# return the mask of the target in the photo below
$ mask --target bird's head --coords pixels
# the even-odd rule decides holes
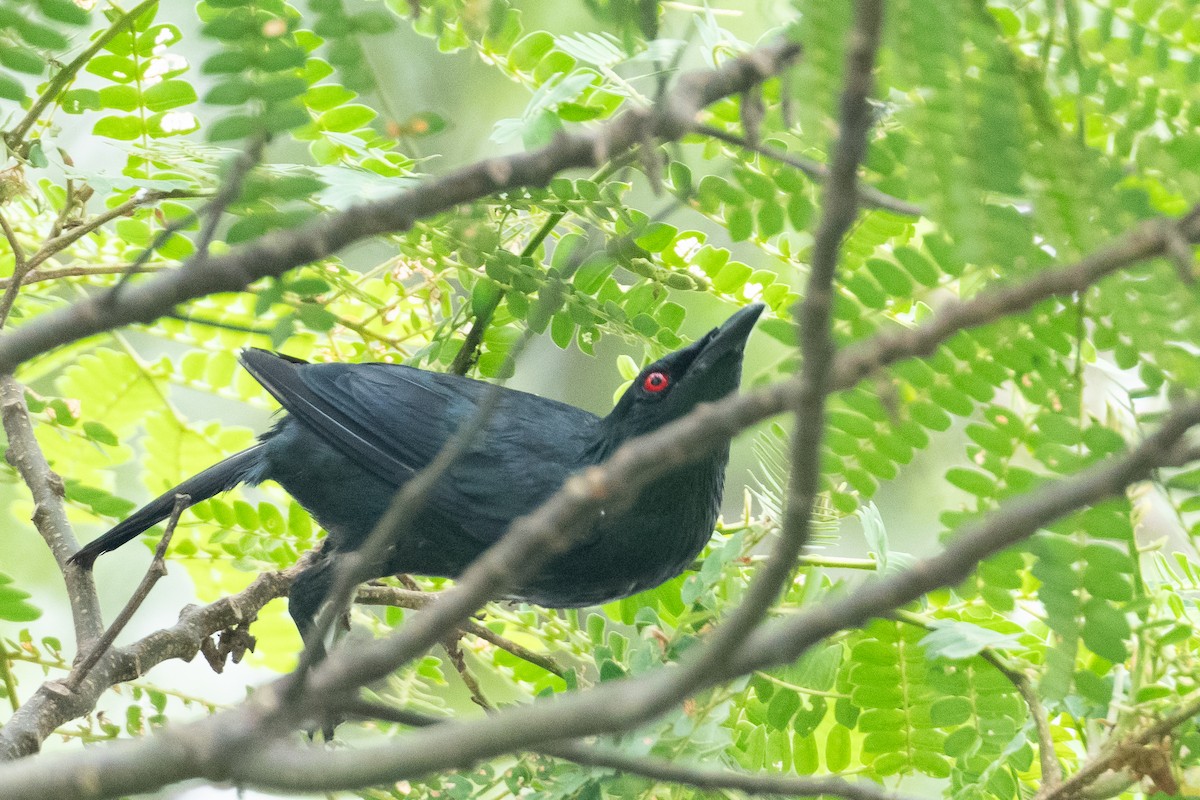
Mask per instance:
[[[743,352],[751,331],[764,308],[763,304],[752,304],[735,313],[722,324],[691,344],[669,354],[645,367],[622,396],[606,420],[611,434],[620,441],[649,432],[685,415],[700,403],[718,400],[734,392],[739,386],[742,368]]]

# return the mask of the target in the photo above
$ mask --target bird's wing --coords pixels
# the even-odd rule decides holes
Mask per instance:
[[[478,381],[391,364],[305,364],[283,359],[264,351],[250,350],[243,354],[244,364],[291,415],[348,457],[385,481],[397,486],[431,461],[460,427],[469,424],[491,386]],[[533,508],[560,485],[565,476],[580,466],[580,458],[599,421],[595,416],[575,407],[522,392],[500,388],[501,395],[490,420],[440,482],[429,501],[475,538],[488,543],[501,536],[511,519]]]

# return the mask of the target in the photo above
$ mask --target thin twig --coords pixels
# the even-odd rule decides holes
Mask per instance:
[[[37,252],[28,258],[29,269],[36,269],[39,265],[80,239],[98,229],[109,222],[120,217],[126,216],[139,207],[165,199],[195,197],[197,193],[182,190],[170,191],[139,191],[120,204],[97,215],[71,228],[59,236],[44,242]]]
[[[830,179],[830,168],[819,162],[792,155],[780,149],[761,142],[752,142],[745,138],[708,124],[699,123],[694,126],[695,132],[717,139],[795,168],[816,183],[824,183]],[[903,216],[921,217],[924,213],[921,207],[885,193],[868,184],[860,183],[856,188],[859,203],[865,207],[884,210]]]
[[[0,299],[0,329],[4,326],[18,294],[22,281],[31,268],[28,260],[14,230],[5,216],[0,214],[0,228],[8,242],[14,258],[14,265],[13,274],[3,295]]]
[[[499,304],[504,299],[504,292],[499,292],[493,300],[476,315],[460,349],[456,355],[448,370],[450,374],[466,375],[477,359],[484,335]],[[568,212],[564,209],[551,213],[522,249],[519,258],[531,258],[566,216]],[[590,180],[597,183],[605,181],[614,173],[628,164],[630,159],[627,155],[613,160],[591,176]]]
[[[460,643],[462,632],[454,632],[443,644],[456,671],[467,688],[473,702],[487,712],[496,710],[493,705],[484,694],[477,680],[468,668]]]
[[[143,603],[158,580],[167,574],[165,555],[181,514],[189,505],[191,498],[185,494],[177,494],[175,500],[175,504],[166,524],[165,530],[157,546],[150,565],[138,586],[124,607],[85,658],[81,660],[64,682],[66,687],[72,692],[76,691],[91,670],[109,648]]]
[[[1038,742],[1039,759],[1044,787],[1056,787],[1062,783],[1063,777],[1062,769],[1054,750],[1054,741],[1046,710],[1029,676],[1019,669],[1013,667],[997,653],[985,647],[980,653],[980,657],[989,663],[1011,682],[1023,699],[1033,719]]]
[[[488,627],[473,620],[466,620],[459,629],[463,632],[484,640],[505,651],[523,660],[533,664],[561,678],[567,671],[550,656],[532,650],[493,631]],[[423,608],[436,598],[436,594],[390,586],[369,585],[359,587],[355,597],[355,603],[366,605],[383,605],[414,609]]]
[[[245,180],[254,169],[262,160],[264,149],[270,137],[261,133],[250,140],[245,150],[236,157],[231,164],[229,173],[222,182],[217,192],[203,210],[206,220],[197,241],[197,251],[206,254],[214,236],[221,217],[227,207],[240,197]]]
[[[26,272],[20,282],[21,286],[64,278],[115,275],[123,274],[131,269],[131,265],[127,264],[113,265],[87,266],[71,266],[41,269],[33,269]],[[14,277],[0,278],[0,288],[7,288],[13,283]],[[165,268],[160,265],[154,265],[148,269],[143,266],[142,271],[152,271],[156,272]]]
[[[1011,665],[1001,654],[990,648],[982,647],[978,655],[1009,681],[1023,698],[1033,720],[1038,740],[1039,759],[1042,772],[1043,787],[1054,787],[1060,784],[1063,778],[1061,767],[1054,752],[1054,742],[1046,710],[1033,683],[1025,672]],[[898,621],[930,631],[935,629],[929,620],[917,614],[898,609],[892,616]]]

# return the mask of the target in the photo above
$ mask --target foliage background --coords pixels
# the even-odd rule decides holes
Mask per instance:
[[[148,191],[163,194],[62,248],[36,268],[54,276],[22,288],[11,325],[114,284],[153,245],[146,272],[193,255],[205,223],[193,215],[231,176],[248,140],[273,138],[216,230],[215,251],[485,156],[545,145],[559,128],[610,118],[621,104],[649,102],[676,68],[712,64],[784,29],[804,42],[805,57],[787,79],[711,107],[704,124],[738,138],[757,126],[765,146],[819,162],[827,161],[851,4],[834,2],[689,5],[615,0],[562,4],[467,0],[408,2],[268,1],[85,11],[63,0],[0,1],[0,94],[10,160],[0,178],[0,211],[30,254],[90,216]],[[235,363],[238,348],[263,345],[314,360],[391,360],[447,370],[476,322],[487,319],[474,375],[496,380],[525,328],[540,334],[519,362],[514,384],[602,413],[641,363],[682,344],[751,299],[769,304],[744,377],[750,386],[776,380],[796,369],[791,313],[805,269],[821,191],[801,170],[700,132],[655,154],[471,205],[239,293],[206,298],[154,323],[56,350],[24,366],[39,442],[63,479],[76,526],[98,533],[143,500],[248,443],[268,422],[269,398]],[[1028,796],[1041,780],[1031,699],[1048,713],[1056,753],[1070,774],[1098,744],[1196,698],[1199,470],[1179,472],[1062,521],[1024,547],[986,561],[971,582],[836,639],[796,664],[712,691],[618,744],[631,751],[795,774],[847,774],[962,798]],[[877,79],[877,118],[863,180],[924,213],[868,209],[845,242],[835,314],[839,343],[921,321],[940,300],[1027,277],[1090,252],[1141,220],[1186,211],[1200,189],[1200,18],[1193,2],[1000,3],[892,0]],[[825,446],[822,542],[799,569],[780,614],[899,565],[1006,498],[1120,452],[1161,415],[1167,397],[1198,386],[1196,293],[1166,261],[1139,266],[1075,297],[955,337],[928,359],[905,362],[832,399]],[[563,678],[467,637],[465,667],[495,704],[641,673],[678,658],[745,589],[759,545],[781,518],[784,429],[770,425],[740,444],[722,527],[700,569],[639,597],[580,613],[492,605],[485,624],[561,663]],[[277,486],[212,499],[189,511],[172,541],[171,572],[128,635],[169,624],[189,597],[206,602],[242,588],[259,571],[287,566],[321,534]],[[240,698],[246,685],[293,664],[298,642],[279,600],[255,622],[256,654],[218,678],[202,662],[164,667],[110,695],[102,710],[62,730],[68,740],[132,736]],[[10,468],[0,605],[9,702],[73,656],[52,563],[26,523],[31,508]],[[530,756],[365,796],[675,796],[692,791]],[[381,700],[432,713],[478,713],[456,668],[438,652],[379,687]],[[147,556],[134,549],[102,560],[96,574],[113,612]],[[19,134],[24,111],[100,29],[117,30]],[[1200,733],[1189,727],[1161,747],[1177,790],[1193,783]],[[403,610],[356,608],[353,637],[403,623]],[[1171,790],[1161,770],[1145,769],[1119,791]],[[390,733],[381,725],[342,732],[351,741]],[[0,270],[17,266],[11,244],[0,245]]]

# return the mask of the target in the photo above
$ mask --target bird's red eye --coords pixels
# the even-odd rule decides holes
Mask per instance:
[[[668,387],[670,381],[667,375],[662,372],[652,372],[643,380],[643,387],[647,392],[656,393],[663,391]]]

